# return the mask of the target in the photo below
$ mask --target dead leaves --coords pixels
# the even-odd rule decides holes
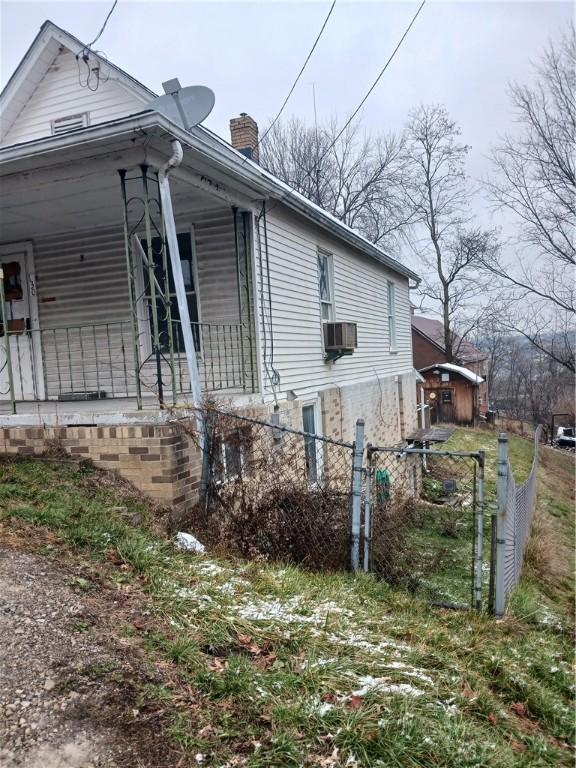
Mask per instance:
[[[357,695],[353,695],[348,698],[346,705],[348,709],[357,710],[361,708],[363,704],[363,698]]]
[[[526,705],[522,703],[518,702],[511,705],[510,710],[519,717],[525,718],[528,717],[528,711]]]
[[[271,643],[267,642],[260,647],[250,635],[237,633],[236,638],[237,643],[243,651],[250,655],[255,666],[261,670],[267,670],[277,659],[277,655],[273,652]]]

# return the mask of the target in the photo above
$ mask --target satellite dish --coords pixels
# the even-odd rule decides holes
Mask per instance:
[[[203,121],[213,109],[215,101],[215,96],[212,90],[204,86],[191,86],[182,88],[177,78],[163,83],[165,95],[157,97],[148,104],[146,108],[160,113],[186,130],[189,130]]]

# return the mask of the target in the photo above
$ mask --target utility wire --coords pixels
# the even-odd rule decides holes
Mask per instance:
[[[409,24],[392,53],[386,62],[384,66],[355,110],[349,118],[335,138],[319,159],[317,163],[320,163],[336,144],[338,140],[356,116],[363,106],[377,85],[395,56],[423,8],[427,0],[422,0],[421,4]]]
[[[100,38],[103,33],[110,18],[117,4],[118,0],[114,0],[112,7],[108,13],[102,26],[96,37],[89,43],[85,46],[83,50],[90,49],[93,44]]]
[[[81,86],[85,87],[94,92],[98,90],[101,82],[106,82],[108,76],[105,81],[100,78],[100,67],[92,68],[90,61],[90,53],[94,53],[92,47],[99,39],[102,35],[113,12],[117,4],[118,0],[114,0],[113,4],[108,13],[100,30],[94,39],[89,43],[84,46],[80,52],[76,54],[76,58],[78,69],[78,81]],[[80,60],[86,67],[87,71],[85,77],[85,83],[82,79]],[[98,55],[107,61],[106,57],[99,52],[94,52]],[[95,85],[91,84],[95,78]]]
[[[290,90],[279,111],[260,139],[259,143],[263,141],[267,135],[279,119],[291,96],[313,53],[322,35],[332,13],[337,0],[333,0],[332,4],[314,43]]]

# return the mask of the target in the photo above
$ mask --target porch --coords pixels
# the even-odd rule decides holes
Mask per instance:
[[[184,332],[165,233],[157,171],[170,153],[168,138],[151,133],[65,149],[35,158],[2,165],[2,236],[0,258],[3,274],[0,304],[0,414],[36,415],[148,411],[189,402],[192,390],[185,351]],[[207,175],[208,169],[187,152],[183,164],[170,180],[182,275],[202,392],[233,396],[257,391],[252,260],[253,214],[241,191],[227,189],[221,180]]]

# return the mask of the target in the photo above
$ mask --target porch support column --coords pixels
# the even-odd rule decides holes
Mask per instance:
[[[245,316],[245,321],[247,337],[249,348],[249,357],[250,373],[251,391],[255,392],[254,330],[255,332],[252,309],[253,303],[251,259],[251,252],[252,242],[251,238],[253,230],[251,226],[252,220],[252,215],[248,212],[244,211],[242,214],[242,223],[243,225],[242,234],[244,261],[244,283],[243,285],[246,297]]]
[[[164,281],[164,295],[168,337],[171,376],[172,396],[172,403],[175,407],[177,403],[177,397],[176,374],[174,348],[174,330],[171,309],[170,288],[169,284],[168,257],[166,243],[166,227],[162,209],[162,204],[159,199],[162,233],[161,239],[162,245],[162,258]],[[159,190],[160,188],[159,181],[157,172],[156,177]],[[178,347],[178,354],[181,352]]]
[[[144,210],[145,228],[147,244],[147,251],[148,279],[149,283],[153,338],[153,352],[156,362],[158,397],[161,409],[164,405],[161,356],[160,347],[160,340],[156,291],[156,279],[154,267],[154,263],[151,222],[150,216],[147,165],[141,165],[142,177]]]
[[[11,357],[10,341],[8,327],[8,315],[6,308],[4,286],[4,278],[3,269],[0,265],[0,304],[1,318],[3,330],[5,347],[6,363],[8,377],[9,391],[12,413],[16,414],[16,405]]]
[[[246,386],[245,357],[244,352],[244,316],[242,296],[242,272],[240,262],[240,252],[238,226],[238,208],[232,207],[233,215],[235,250],[238,302],[239,322],[240,334],[240,347],[242,387],[245,392]]]
[[[126,262],[128,278],[130,312],[133,347],[136,393],[137,409],[142,410],[142,404],[140,376],[140,357],[138,337],[137,300],[135,284],[135,280],[134,265],[130,243],[128,220],[128,204],[126,188],[126,170],[119,170],[121,185],[123,204],[123,220]]]

